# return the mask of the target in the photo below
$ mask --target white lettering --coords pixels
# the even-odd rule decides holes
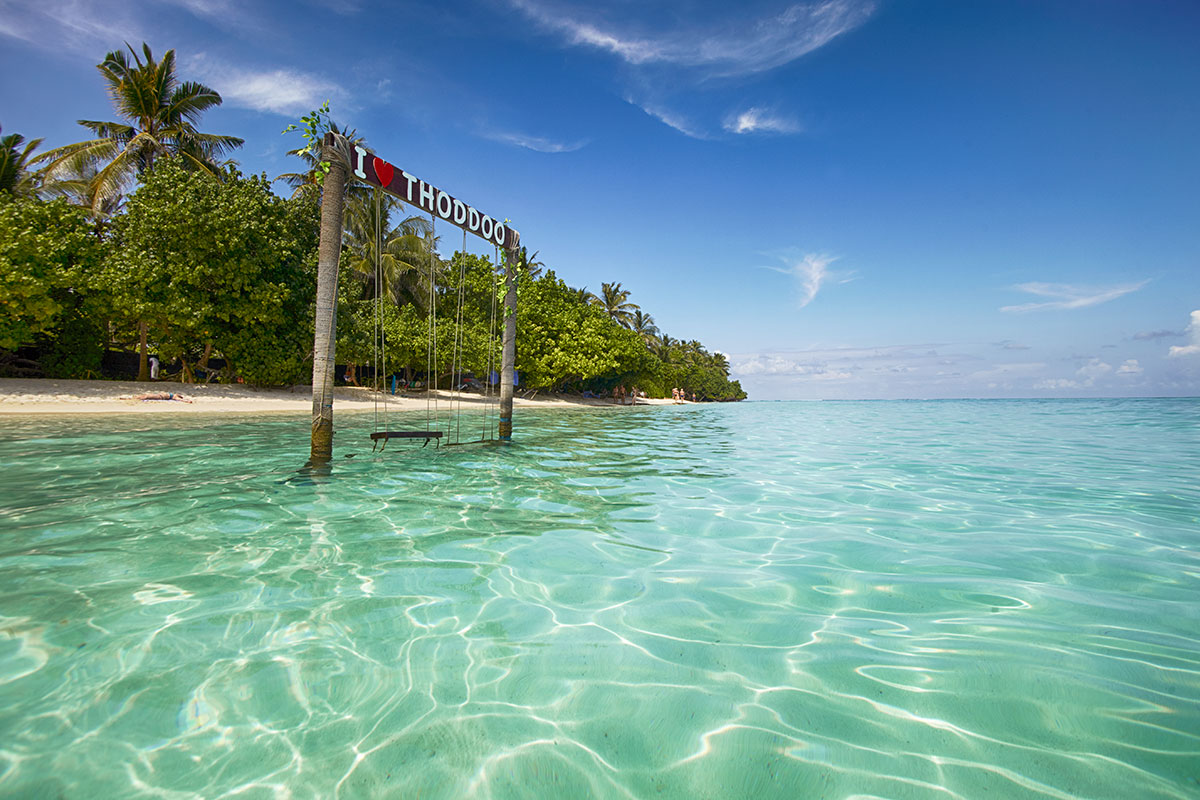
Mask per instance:
[[[407,189],[406,200],[410,203],[414,202],[413,184],[418,181],[414,176],[402,172],[403,176],[407,183]]]
[[[480,225],[480,215],[478,211],[472,207],[468,207],[468,230],[472,232],[478,232]]]
[[[420,206],[429,211],[434,211],[434,187],[420,180]]]
[[[467,218],[467,205],[456,199],[454,202],[453,222],[457,225],[462,226]]]
[[[356,162],[356,166],[353,172],[355,176],[361,179],[366,179],[366,174],[363,169],[364,161],[367,151],[363,148],[361,146],[355,145],[354,149],[357,156]]]
[[[445,219],[450,219],[452,212],[452,204],[450,196],[443,192],[439,191],[437,195],[437,211],[438,215]],[[445,208],[443,209],[443,200]]]
[[[482,234],[485,239],[491,239],[493,232],[493,220],[485,214],[482,218],[480,229]]]
[[[506,231],[505,226],[501,223],[497,222],[494,228],[494,239],[498,245],[502,247],[505,246],[505,241]]]

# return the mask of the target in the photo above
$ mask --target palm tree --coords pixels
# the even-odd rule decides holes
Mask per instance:
[[[168,50],[159,62],[155,60],[148,45],[143,43],[142,57],[130,46],[128,56],[123,50],[109,52],[97,67],[106,82],[115,110],[127,122],[77,121],[95,134],[95,138],[52,150],[37,159],[49,177],[91,175],[92,188],[89,192],[96,213],[113,197],[125,191],[131,182],[151,168],[157,158],[168,154],[180,156],[186,165],[216,175],[219,169],[218,159],[244,143],[241,138],[199,132],[194,126],[203,112],[221,104],[222,99],[214,89],[197,82],[182,82],[177,78],[175,50]]]
[[[615,283],[602,283],[602,291],[592,304],[602,308],[611,319],[626,328],[630,328],[634,310],[639,310],[639,306],[628,301],[631,292],[622,289],[620,282]]]
[[[730,367],[727,356],[723,353],[719,352],[715,352],[711,355],[713,366],[717,368],[726,379],[727,379],[730,373]]]
[[[654,323],[653,317],[639,309],[634,311],[630,319],[629,325],[630,329],[639,334],[648,347],[655,338],[658,330]]]
[[[94,215],[101,217],[112,211],[131,182],[152,168],[157,157],[177,154],[188,166],[216,175],[221,167],[216,160],[245,142],[241,138],[199,132],[194,126],[203,112],[221,104],[222,99],[214,89],[197,82],[180,82],[176,74],[175,50],[169,50],[156,62],[148,45],[143,43],[144,60],[128,45],[132,61],[123,50],[109,52],[97,67],[106,82],[115,110],[129,122],[77,121],[95,134],[95,138],[49,151],[35,161],[45,164],[44,172],[48,179],[84,180],[87,184],[74,193],[89,202]],[[149,379],[146,323],[139,323],[140,380]]]
[[[598,299],[595,294],[589,291],[586,286],[582,288],[573,290],[579,302],[586,305],[593,305],[594,301]]]
[[[672,362],[673,358],[672,352],[681,345],[680,341],[673,338],[666,333],[662,333],[654,339],[651,345],[651,350],[664,364]]]
[[[39,138],[25,143],[24,137],[16,133],[0,137],[0,191],[7,191],[18,196],[28,196],[35,193],[37,182],[36,174],[28,169],[31,164],[33,151],[44,141]]]
[[[391,213],[404,209],[401,201],[374,188],[364,202],[353,196],[347,198],[344,223],[345,231],[344,242],[348,249],[348,265],[365,280],[364,293],[372,298],[375,294],[374,277],[377,263],[382,272],[383,287],[397,304],[407,302],[427,311],[429,292],[430,248],[436,249],[429,220],[419,216],[411,216],[392,226]]]

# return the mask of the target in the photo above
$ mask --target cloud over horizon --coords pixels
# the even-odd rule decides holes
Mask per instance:
[[[1200,309],[1191,311],[1190,318],[1190,322],[1186,330],[1190,340],[1190,344],[1183,346],[1173,346],[1169,348],[1168,357],[1180,357],[1196,355],[1200,355]]]

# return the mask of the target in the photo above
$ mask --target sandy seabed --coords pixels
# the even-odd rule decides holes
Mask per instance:
[[[171,382],[147,382],[0,378],[0,414],[91,414],[168,413],[175,414],[249,412],[253,413],[276,412],[310,413],[312,409],[311,387],[304,385],[280,388],[256,388],[240,385],[208,384],[182,384]],[[335,410],[372,410],[376,408],[392,411],[423,411],[432,400],[425,393],[395,396],[360,387],[337,387],[335,391]],[[579,396],[547,394],[529,399],[514,397],[515,407],[618,408],[611,400],[586,399]],[[481,406],[496,399],[473,393],[454,394],[447,391],[435,392],[437,403],[461,402],[463,406]],[[137,395],[170,393],[182,396],[191,402],[176,400],[140,400]],[[671,405],[669,399],[637,399],[637,405]]]

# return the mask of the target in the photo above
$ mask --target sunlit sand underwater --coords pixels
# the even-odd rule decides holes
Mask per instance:
[[[1200,798],[1200,402],[1193,400],[786,403],[517,413],[514,445],[448,448],[393,441],[382,455],[370,452],[371,415],[338,414],[337,459],[329,476],[304,474],[308,420],[291,415],[178,420],[14,418],[0,420],[0,796],[34,798],[1026,798]]]

